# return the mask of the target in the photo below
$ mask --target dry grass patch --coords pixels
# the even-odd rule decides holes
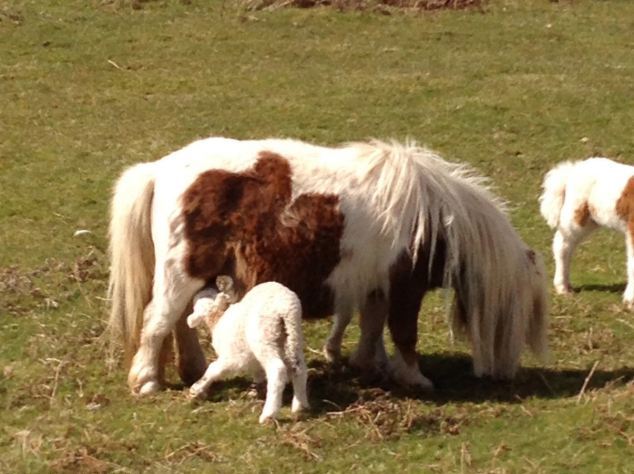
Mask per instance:
[[[484,0],[239,0],[240,6],[247,10],[269,10],[288,7],[302,8],[329,7],[342,11],[379,11],[385,13],[389,13],[394,10],[407,11],[459,10],[472,8],[480,10],[484,9]]]
[[[439,408],[426,412],[421,405],[420,400],[394,398],[391,393],[378,389],[367,389],[362,391],[359,400],[340,411],[327,412],[326,416],[331,419],[344,420],[352,420],[366,430],[365,438],[374,441],[394,440],[405,434],[416,432],[429,436],[440,434],[451,435],[459,434],[463,425],[467,422],[467,413],[449,414]]]

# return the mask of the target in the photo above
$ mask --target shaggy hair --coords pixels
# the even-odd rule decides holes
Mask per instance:
[[[277,280],[298,294],[305,308],[318,308],[323,316],[332,310],[338,315],[327,345],[331,353],[338,353],[342,333],[355,308],[371,308],[363,319],[361,345],[378,349],[386,313],[378,310],[384,298],[391,309],[395,296],[390,282],[400,258],[407,257],[415,265],[440,266],[441,282],[432,282],[417,272],[420,287],[446,286],[456,289],[454,326],[468,335],[472,348],[475,374],[511,378],[517,370],[520,354],[526,344],[538,354],[545,352],[546,314],[547,308],[543,266],[538,255],[528,248],[511,225],[501,202],[488,189],[481,177],[462,165],[450,163],[412,142],[404,144],[375,141],[328,148],[293,140],[236,141],[219,137],[198,141],[158,161],[136,166],[125,172],[117,185],[112,208],[110,252],[112,264],[110,291],[112,302],[110,325],[130,354],[135,353],[128,381],[134,393],[151,393],[160,387],[159,356],[163,339],[175,329],[181,372],[202,373],[205,365],[197,340],[178,322],[194,296],[214,275],[230,274],[243,292],[264,281]],[[391,333],[414,326],[407,343],[397,342],[392,374],[399,382],[422,386],[429,384],[419,371],[415,355],[415,324],[421,299],[408,304],[408,314],[388,314]],[[221,215],[231,216],[233,226],[209,225],[202,206],[192,206],[187,199],[203,177],[216,187],[196,194]],[[187,261],[203,245],[218,257],[208,260],[207,275],[189,274]],[[235,208],[250,202],[265,205],[256,215]],[[320,249],[328,250],[329,259],[322,262]],[[401,276],[415,286],[413,274]],[[315,218],[316,214],[329,216],[325,222]],[[336,242],[338,253],[330,252]],[[366,323],[375,327],[365,332]]]

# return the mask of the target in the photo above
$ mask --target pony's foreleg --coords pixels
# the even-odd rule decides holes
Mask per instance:
[[[155,278],[153,289],[153,298],[145,310],[143,328],[141,332],[140,345],[133,359],[128,378],[129,386],[133,392],[142,395],[153,393],[160,389],[160,374],[162,370],[159,366],[160,362],[159,353],[166,336],[173,330],[179,317],[184,313],[194,294],[205,284],[181,275],[170,275],[169,280],[165,274],[169,271],[162,268],[154,274],[161,277]]]
[[[187,385],[191,385],[203,375],[207,366],[205,357],[200,345],[196,330],[189,327],[186,321],[186,316],[189,312],[189,309],[176,321],[175,332],[175,337],[178,356],[177,366],[179,375],[182,381]]]
[[[350,358],[350,364],[363,370],[377,370],[382,371],[386,369],[387,361],[383,338],[383,331],[388,308],[386,299],[382,292],[376,291],[368,295],[360,314],[360,321],[361,337],[356,350]]]
[[[352,318],[352,311],[346,308],[346,309],[338,311],[333,317],[334,321],[329,336],[323,349],[324,355],[329,362],[338,362],[341,358],[341,347],[344,333]]]
[[[434,389],[431,381],[422,375],[418,366],[418,355],[416,351],[417,337],[417,320],[423,294],[422,290],[411,285],[393,285],[391,289],[388,319],[388,325],[395,347],[395,353],[390,362],[390,374],[395,381],[403,385],[410,386],[425,390]]]
[[[628,308],[629,309],[634,309],[634,237],[628,228],[626,231],[626,245],[627,267],[627,285],[623,297],[623,301]]]

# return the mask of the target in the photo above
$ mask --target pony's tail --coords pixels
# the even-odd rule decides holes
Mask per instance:
[[[112,343],[122,342],[126,363],[130,362],[138,347],[142,325],[144,308],[150,302],[154,268],[154,247],[151,235],[151,209],[154,192],[154,165],[150,163],[142,163],[127,169],[121,176],[116,185],[111,207],[111,217],[109,230],[110,242],[109,248],[111,261],[109,287],[109,298],[111,307],[108,327]]]
[[[572,162],[564,162],[555,167],[547,173],[542,184],[543,192],[539,199],[540,205],[540,212],[551,228],[556,228],[559,223],[560,214],[565,198],[565,190],[568,176],[573,166]]]
[[[528,325],[526,331],[526,342],[535,356],[542,360],[546,359],[549,352],[547,338],[547,332],[549,323],[548,318],[549,308],[546,275],[546,270],[541,255],[533,250],[528,250],[527,255],[531,265],[530,272],[530,279],[532,287],[532,310],[529,314]]]

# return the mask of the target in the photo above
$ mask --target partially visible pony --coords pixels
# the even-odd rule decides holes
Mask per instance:
[[[537,355],[546,351],[546,296],[545,273],[539,256],[525,245],[511,225],[500,202],[488,191],[482,179],[460,165],[448,163],[429,150],[410,144],[378,142],[354,143],[336,148],[321,147],[294,140],[241,141],[222,138],[211,138],[195,142],[155,162],[135,165],[124,172],[115,189],[110,227],[111,276],[110,281],[111,314],[109,326],[132,360],[128,380],[133,393],[146,394],[161,388],[164,358],[160,356],[166,337],[174,330],[180,376],[187,384],[196,381],[207,367],[196,334],[184,320],[194,295],[219,275],[230,275],[241,295],[262,281],[278,281],[300,296],[305,319],[337,314],[325,350],[329,359],[339,357],[342,334],[355,308],[360,310],[361,339],[351,362],[364,368],[385,367],[397,382],[429,388],[432,384],[419,371],[416,349],[418,312],[426,291],[440,286],[456,290],[451,316],[454,328],[467,336],[471,344],[475,374],[503,378],[513,377],[518,367],[520,354],[527,344]],[[388,364],[381,338],[386,319],[396,350]]]
[[[555,230],[552,247],[556,267],[554,281],[555,290],[561,294],[571,293],[570,274],[571,259],[576,246],[601,226],[613,229],[624,233],[627,253],[627,270],[628,282],[622,299],[629,309],[634,308],[634,166],[625,165],[605,158],[594,157],[581,161],[560,163],[546,174],[543,184],[543,192],[540,198],[540,211],[550,227]]]

